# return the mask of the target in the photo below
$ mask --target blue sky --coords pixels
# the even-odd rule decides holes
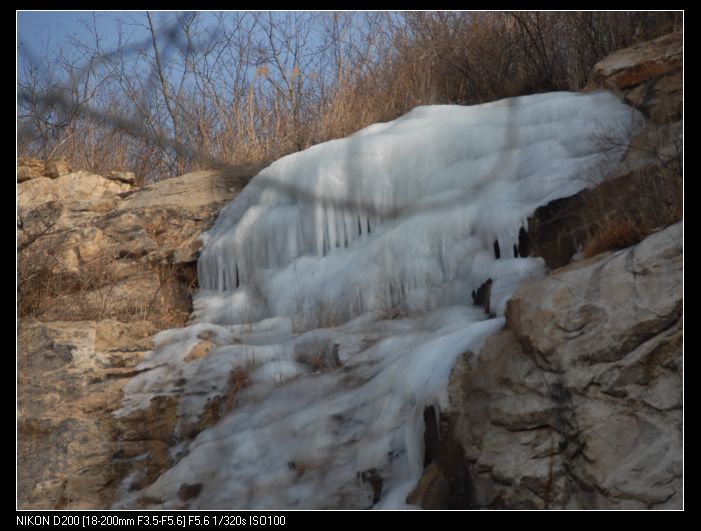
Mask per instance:
[[[68,36],[73,35],[79,37],[86,35],[86,29],[79,21],[83,19],[92,19],[93,11],[18,11],[17,16],[17,35],[18,45],[21,43],[37,53],[47,39],[50,47],[60,46],[66,42]],[[125,15],[125,12],[94,12],[99,31],[105,40],[105,45],[114,44],[116,37],[116,26],[115,21],[117,17]]]
[[[118,28],[118,21],[125,23],[122,27],[124,39],[130,42],[140,42],[151,37],[145,26],[146,22],[145,11],[86,11],[17,11],[17,46],[27,46],[32,54],[41,56],[47,45],[49,50],[55,51],[61,48],[70,53],[72,47],[67,45],[71,36],[76,37],[80,40],[91,42],[90,34],[86,28],[86,22],[92,25],[94,17],[104,52],[117,48]],[[173,21],[172,15],[178,11],[162,12],[152,12],[158,29]]]

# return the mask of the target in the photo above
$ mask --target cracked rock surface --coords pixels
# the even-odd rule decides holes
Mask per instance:
[[[150,483],[170,461],[178,400],[154,400],[149,408],[131,418],[115,419],[112,412],[120,407],[123,387],[152,346],[151,337],[161,329],[184,324],[191,309],[190,294],[195,285],[199,235],[214,221],[220,207],[228,202],[258,169],[253,167],[234,167],[220,171],[202,171],[162,181],[139,189],[128,183],[134,176],[126,172],[112,172],[104,176],[81,172],[69,173],[66,164],[46,164],[34,159],[19,159],[17,208],[18,283],[24,294],[17,326],[17,507],[24,509],[89,509],[110,507],[125,489]]]
[[[681,222],[655,233],[633,247],[565,267],[544,278],[522,286],[508,304],[506,329],[488,339],[478,354],[466,353],[453,370],[450,387],[450,409],[442,414],[442,426],[448,426],[462,448],[469,486],[466,503],[472,507],[629,509],[682,507],[682,228]]]

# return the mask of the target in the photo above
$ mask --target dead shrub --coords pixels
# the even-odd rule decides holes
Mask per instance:
[[[18,254],[18,313],[20,317],[47,314],[56,319],[65,320],[95,320],[104,318],[109,315],[113,291],[117,282],[112,257],[103,252],[99,253],[80,265],[76,263],[74,270],[66,268],[67,256],[71,256],[72,251],[70,239],[50,238],[46,241],[38,242]]]
[[[584,223],[589,229],[589,237],[583,247],[583,256],[588,258],[605,251],[620,249],[635,244],[654,232],[677,222],[683,218],[682,178],[659,167],[654,171],[647,171],[629,176],[620,183],[606,184],[588,195],[583,215]]]
[[[642,240],[646,235],[641,228],[633,226],[630,222],[622,220],[605,222],[600,225],[598,231],[587,243],[583,251],[583,257],[589,258],[605,251],[621,249],[632,245]]]
[[[609,182],[605,182],[586,196],[584,211],[582,217],[590,235],[583,247],[583,255],[588,258],[605,251],[620,249],[635,244],[654,232],[677,222],[683,218],[683,180],[680,161],[660,157],[657,163]]]

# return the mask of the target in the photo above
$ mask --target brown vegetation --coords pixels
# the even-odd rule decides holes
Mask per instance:
[[[37,208],[26,215],[27,219],[18,218],[17,303],[18,316],[64,321],[114,319],[124,322],[150,320],[162,328],[181,326],[185,323],[189,314],[189,301],[185,301],[179,269],[173,262],[171,249],[177,246],[178,241],[164,224],[166,217],[155,215],[151,219],[144,214],[137,227],[130,225],[127,220],[120,227],[131,231],[121,244],[112,238],[118,230],[106,234],[95,225],[66,228],[51,218],[61,214],[53,202],[44,208]],[[140,226],[144,236],[153,238],[159,247],[153,251],[146,248],[147,238],[129,241],[130,237],[138,238]]]
[[[20,62],[19,89],[20,155],[67,158],[73,168],[84,168],[96,173],[117,168],[132,171],[145,183],[211,165],[270,160],[319,142],[347,135],[371,123],[393,119],[417,105],[433,103],[477,103],[519,94],[584,87],[593,64],[611,51],[667,32],[681,24],[682,13],[572,13],[467,13],[296,13],[171,14],[169,20],[149,15],[133,15],[119,24],[124,43],[129,43],[127,29],[141,26],[141,35],[149,35],[142,43],[124,44],[117,50],[104,50],[95,21],[85,21],[91,40],[73,38],[71,53],[46,51],[39,64],[23,55]]]
[[[629,147],[628,160],[632,157],[646,158],[648,164],[621,177],[612,179],[585,195],[584,222],[588,227],[589,237],[582,250],[583,256],[588,258],[605,251],[621,249],[637,243],[655,231],[666,227],[683,219],[683,151],[681,130],[672,126],[643,132],[634,139]],[[611,139],[601,138],[602,143],[610,143]]]
[[[621,249],[632,245],[642,240],[648,234],[644,234],[642,228],[632,225],[629,221],[621,220],[614,221],[606,220],[600,224],[598,231],[589,241],[583,251],[583,257],[588,258],[605,251]]]
[[[244,389],[250,385],[249,375],[250,367],[237,366],[230,372],[230,385],[229,390],[223,402],[221,416],[223,416],[236,408],[238,394]]]
[[[652,233],[679,221],[683,218],[682,176],[661,172],[644,175],[628,184],[625,195],[618,195],[618,199],[625,197],[625,202],[612,206],[602,199],[603,193],[593,193],[590,197],[593,202],[589,212],[594,230],[582,251],[584,257],[588,258],[605,251],[622,249],[639,242]]]

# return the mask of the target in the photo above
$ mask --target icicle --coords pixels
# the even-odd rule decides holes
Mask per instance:
[[[323,206],[319,203],[317,203],[315,209],[315,225],[316,247],[316,254],[320,257],[324,255],[324,215]]]

